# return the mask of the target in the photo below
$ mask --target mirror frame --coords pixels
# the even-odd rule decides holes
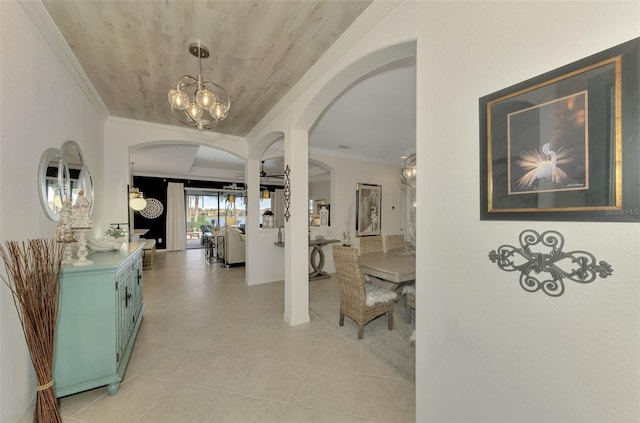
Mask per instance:
[[[84,165],[83,166],[78,177],[78,189],[84,190],[84,194],[87,199],[90,203],[89,213],[92,213],[94,205],[94,189],[93,179],[88,166]]]
[[[48,202],[47,171],[49,167],[49,163],[53,162],[57,157],[58,161],[58,170],[57,174],[58,182],[58,186],[63,190],[63,180],[61,170],[60,172],[61,166],[64,170],[64,163],[63,163],[61,151],[53,148],[48,148],[43,154],[41,158],[38,170],[38,189],[41,205],[47,216],[50,220],[57,221],[59,218],[59,214],[50,208]]]

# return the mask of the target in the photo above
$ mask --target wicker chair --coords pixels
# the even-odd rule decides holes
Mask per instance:
[[[382,253],[383,249],[382,236],[370,236],[360,238],[360,254],[374,253],[378,252]],[[368,275],[364,275],[366,284],[375,283],[379,285],[382,283],[380,279],[374,276]]]
[[[363,275],[359,268],[357,252],[356,248],[335,245],[333,249],[333,255],[340,287],[340,310],[339,325],[344,327],[344,319],[345,315],[353,320],[358,326],[358,339],[362,339],[365,324],[386,312],[388,321],[388,329],[393,330],[393,318],[394,302],[397,298],[397,293],[370,285],[365,285]]]
[[[416,300],[415,296],[416,292],[415,289],[415,285],[411,285],[409,286],[403,287],[403,291],[405,298],[406,320],[407,323],[411,323],[411,309],[416,310],[415,300]]]
[[[386,238],[386,243],[387,251],[399,250],[403,250],[405,247],[405,242],[404,235],[399,234],[401,235],[387,235]]]
[[[364,237],[360,238],[360,254],[364,254],[378,252],[383,252],[383,242],[381,236],[370,236],[368,237]]]

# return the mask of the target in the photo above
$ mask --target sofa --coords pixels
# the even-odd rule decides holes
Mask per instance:
[[[240,264],[245,264],[245,236],[237,227],[225,227],[224,238],[224,262],[227,267],[231,265]]]

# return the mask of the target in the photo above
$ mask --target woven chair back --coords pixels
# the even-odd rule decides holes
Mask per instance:
[[[387,251],[401,250],[405,248],[405,242],[404,235],[399,234],[401,235],[387,235],[386,237],[386,241]]]
[[[366,294],[364,284],[364,276],[361,271],[358,262],[357,248],[348,247],[337,245],[333,245],[333,252],[334,262],[339,282],[341,297],[343,301],[347,299],[364,305]]]
[[[360,238],[360,254],[364,254],[378,252],[383,252],[383,241],[381,236],[371,236],[369,237],[364,237]]]

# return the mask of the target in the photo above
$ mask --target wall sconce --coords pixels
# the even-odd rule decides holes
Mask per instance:
[[[261,191],[261,198],[264,199],[269,199],[270,197],[270,191],[266,188]]]
[[[228,194],[227,198],[226,199],[227,202],[230,203],[235,203],[235,195],[233,194]]]
[[[145,200],[142,192],[140,192],[138,188],[132,187],[129,192],[129,204],[130,208],[136,211],[142,210],[147,206],[147,201]]]

